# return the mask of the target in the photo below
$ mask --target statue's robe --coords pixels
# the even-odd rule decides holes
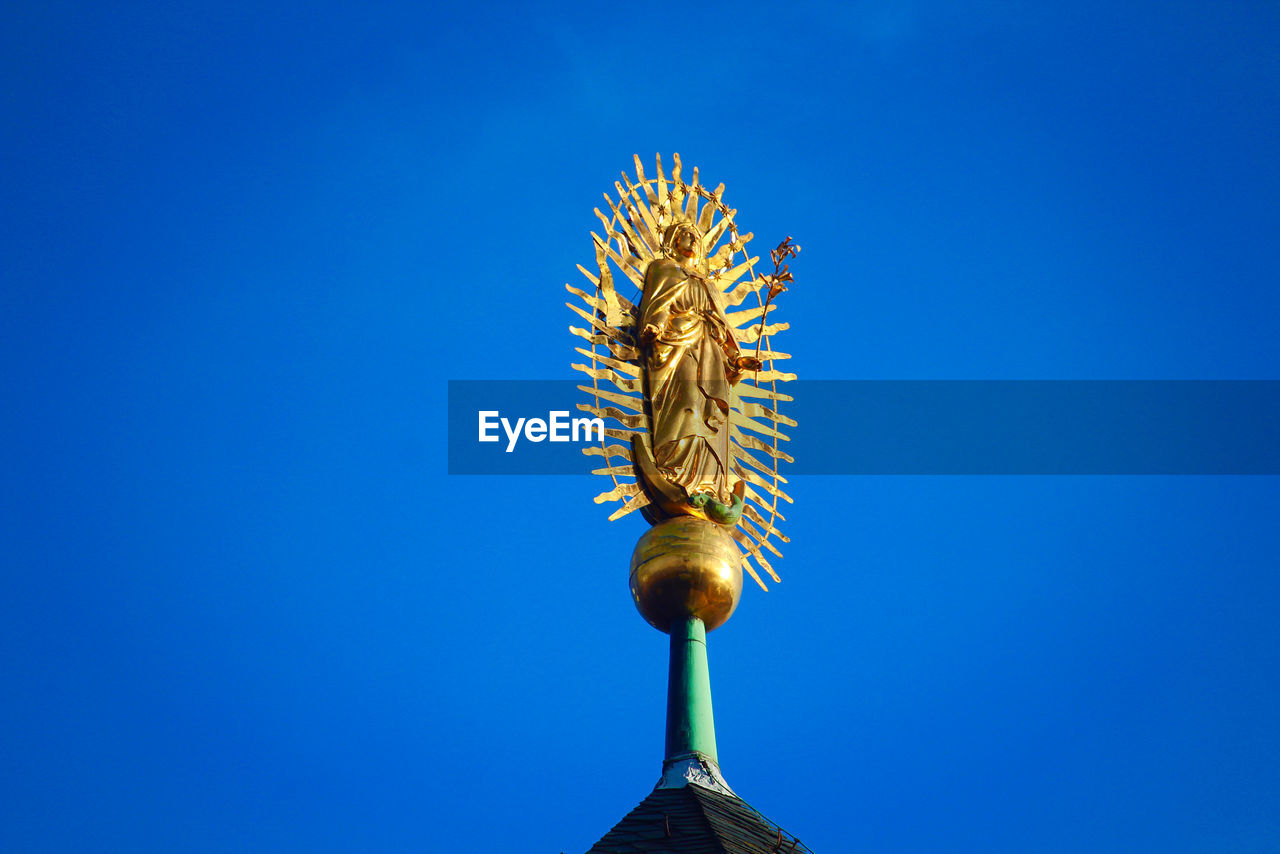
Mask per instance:
[[[651,263],[646,274],[638,328],[656,327],[656,336],[645,349],[646,383],[652,409],[652,445],[654,461],[662,475],[683,488],[686,495],[709,494],[724,503],[730,501],[729,478],[730,463],[729,432],[730,387],[737,378],[738,345],[722,309],[704,280],[687,272],[677,262],[663,257]]]

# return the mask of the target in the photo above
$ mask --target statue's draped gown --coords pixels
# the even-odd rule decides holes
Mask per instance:
[[[653,418],[652,441],[654,460],[662,475],[683,487],[687,495],[710,494],[722,502],[729,502],[729,415],[731,381],[736,375],[739,348],[724,314],[704,280],[687,272],[671,259],[663,258],[653,261],[646,272],[639,329],[651,324],[658,329],[657,337],[647,349],[645,367]]]

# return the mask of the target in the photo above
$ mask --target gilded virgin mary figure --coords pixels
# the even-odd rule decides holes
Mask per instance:
[[[692,222],[678,221],[665,228],[661,256],[650,263],[646,271],[638,325],[647,398],[650,404],[652,456],[642,447],[638,456],[643,481],[656,505],[669,515],[693,515],[732,525],[741,512],[742,488],[731,484],[730,423],[729,418],[731,389],[745,371],[760,370],[759,360],[742,354],[723,310],[707,280],[703,236]]]

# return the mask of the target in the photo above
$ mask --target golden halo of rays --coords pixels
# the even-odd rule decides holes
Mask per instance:
[[[762,327],[764,280],[754,273],[757,260],[745,250],[753,235],[738,233],[734,211],[723,202],[724,184],[710,190],[701,184],[696,166],[686,181],[680,156],[675,153],[670,177],[664,172],[661,156],[657,155],[655,177],[647,177],[639,155],[634,157],[635,181],[624,171],[614,186],[617,198],[603,194],[608,212],[594,209],[605,234],[591,233],[596,261],[595,272],[576,265],[592,286],[590,290],[564,285],[579,301],[565,303],[586,326],[569,326],[570,332],[590,345],[574,349],[591,362],[570,365],[592,381],[577,387],[591,396],[591,403],[579,403],[576,408],[606,420],[604,436],[598,446],[584,448],[584,454],[601,457],[603,465],[592,473],[610,477],[613,487],[597,495],[594,502],[622,501],[609,518],[611,522],[648,504],[632,463],[630,441],[634,435],[651,444],[649,417],[643,396],[641,359],[635,330],[647,263],[660,256],[663,229],[678,218],[695,223],[702,235],[711,286],[744,353],[758,353],[763,369],[746,374],[733,390],[730,416],[731,472],[745,483],[745,506],[733,535],[743,553],[745,569],[762,589],[767,589],[755,567],[756,563],[776,582],[781,581],[763,551],[782,557],[773,540],[790,541],[776,526],[784,520],[778,501],[793,502],[780,486],[788,481],[778,473],[778,461],[795,462],[779,445],[790,438],[782,430],[797,423],[778,412],[779,403],[794,400],[778,390],[778,384],[797,378],[774,367],[790,355],[772,350],[771,337],[788,329],[790,324],[773,322],[775,308],[770,310]],[[638,292],[631,300],[621,295],[614,284],[620,273]],[[751,296],[757,301],[750,308],[734,310]]]

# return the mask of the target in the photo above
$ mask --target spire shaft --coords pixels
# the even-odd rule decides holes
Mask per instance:
[[[674,621],[670,628],[670,661],[667,708],[665,762],[695,753],[718,764],[710,687],[705,628],[701,618],[691,617]]]

